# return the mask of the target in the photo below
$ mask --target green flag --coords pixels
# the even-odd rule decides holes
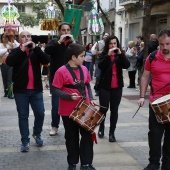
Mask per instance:
[[[76,40],[77,37],[79,32],[81,20],[83,9],[84,6],[71,4],[66,4],[66,6],[64,14],[64,21],[70,23],[72,27],[71,33]]]

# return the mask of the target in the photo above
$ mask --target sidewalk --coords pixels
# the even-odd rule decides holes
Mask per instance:
[[[30,152],[26,153],[20,153],[20,135],[18,127],[18,120],[16,108],[14,100],[8,99],[3,97],[2,84],[1,75],[0,78],[0,115],[1,119],[0,124],[0,169],[5,170],[40,170],[67,170],[67,155],[65,145],[64,133],[64,129],[61,121],[58,135],[50,138],[49,134],[51,118],[51,104],[49,94],[49,90],[44,90],[45,115],[45,119],[43,129],[42,137],[44,140],[44,146],[40,148],[36,146],[33,137],[32,139],[33,114],[30,108]],[[140,109],[136,116],[133,119],[132,117],[138,107],[137,103],[139,92],[134,89],[128,89],[128,80],[127,73],[124,69],[124,75],[125,87],[124,87],[122,100],[119,109],[119,118],[115,134],[117,141],[116,143],[112,143],[108,142],[109,126],[109,110],[106,118],[106,125],[105,135],[103,139],[98,139],[98,144],[94,144],[94,161],[93,163],[97,170],[142,170],[148,163],[148,146],[147,141],[148,125],[147,121],[148,115],[147,113],[148,109],[148,102],[145,103],[144,107]],[[93,88],[95,82],[91,82],[92,88]],[[78,170],[80,165],[78,165],[77,168]],[[96,133],[98,129],[97,127]]]

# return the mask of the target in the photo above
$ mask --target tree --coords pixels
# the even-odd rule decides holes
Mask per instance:
[[[143,22],[142,35],[143,35],[145,39],[144,40],[145,44],[144,53],[144,59],[145,57],[145,60],[148,55],[148,49],[149,35],[150,25],[151,11],[154,6],[159,5],[166,4],[164,3],[169,2],[169,0],[140,0],[139,2],[145,5],[143,5],[144,15]]]
[[[32,15],[24,13],[21,13],[19,18],[18,19],[21,24],[21,25],[26,26],[34,27],[34,26],[39,24],[39,19],[37,19]]]

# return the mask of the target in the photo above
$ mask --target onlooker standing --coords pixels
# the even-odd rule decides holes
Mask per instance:
[[[7,35],[3,34],[1,35],[0,52],[0,64],[2,64],[1,67],[1,74],[3,83],[4,91],[4,97],[12,98],[9,96],[8,95],[8,89],[12,81],[12,72],[13,68],[7,65],[6,62],[6,58],[8,55],[10,50],[14,48],[18,47],[19,44],[15,39],[14,42],[9,42],[9,39]]]
[[[137,54],[137,50],[134,50],[135,54],[137,59],[136,66],[138,73],[138,85],[140,85],[140,81],[142,74],[143,61],[144,57],[144,42],[141,42],[140,45],[140,50]]]
[[[137,52],[141,51],[140,50],[140,43],[144,41],[144,37],[142,36],[137,36],[136,39],[137,41],[135,47],[136,45]]]
[[[150,37],[149,41],[150,39],[150,41],[148,45],[148,54],[149,54],[158,49],[159,44],[157,38],[156,34],[151,34]]]
[[[100,55],[99,57],[99,61],[98,65],[101,71],[100,79],[99,84],[99,99],[100,105],[106,107],[106,108],[101,107],[100,110],[106,117],[106,112],[108,111],[109,105],[110,103],[110,112],[111,110],[110,117],[110,125],[109,138],[109,142],[114,142],[116,141],[115,136],[115,131],[118,118],[118,108],[121,100],[122,94],[122,90],[124,85],[123,82],[123,73],[122,69],[127,69],[130,65],[129,61],[128,60],[125,55],[121,52],[118,38],[115,36],[108,36],[105,42],[105,45],[103,51]],[[105,120],[103,120],[100,125],[99,127],[98,136],[103,139],[104,133],[104,128],[105,128],[104,124]]]
[[[96,56],[95,63],[95,69],[96,83],[98,83],[100,75],[100,71],[101,72],[99,68],[98,67],[98,58],[99,54],[103,51],[105,45],[105,41],[106,39],[109,35],[109,33],[104,33],[103,38],[102,40],[96,42],[93,46],[91,50],[92,54]],[[96,95],[94,96],[98,96],[98,94],[99,96],[98,91],[94,90],[96,91]]]
[[[91,49],[93,45],[92,43],[89,43],[86,47],[85,63],[85,65],[89,71],[91,76],[91,79],[93,79],[93,54],[91,53]]]
[[[130,63],[130,67],[127,69],[129,78],[129,86],[126,88],[134,88],[136,87],[135,84],[136,66],[136,62],[137,62],[135,49],[136,51],[135,42],[133,41],[129,41],[128,44],[128,48],[125,54],[128,59]]]
[[[20,46],[12,50],[7,57],[6,62],[8,65],[13,67],[13,81],[14,83],[13,88],[14,96],[17,108],[18,114],[19,126],[21,137],[22,144],[21,148],[21,152],[29,152],[29,144],[30,140],[29,135],[29,125],[28,121],[29,115],[29,104],[31,105],[35,117],[33,131],[33,136],[37,145],[42,146],[44,141],[41,139],[41,135],[44,118],[44,111],[45,111],[44,107],[42,90],[41,71],[40,64],[45,64],[49,63],[50,59],[48,55],[41,51],[40,47],[35,46],[35,43],[31,39],[31,34],[27,31],[22,31],[19,36]]]
[[[54,75],[56,71],[59,68],[63,65],[66,64],[66,58],[65,56],[67,47],[72,43],[75,42],[73,37],[71,34],[71,26],[70,24],[66,22],[62,22],[59,27],[58,30],[59,34],[59,38],[52,40],[46,45],[45,52],[46,53],[50,55],[50,87],[51,89],[51,84],[53,81]],[[58,113],[58,96],[52,95],[51,103],[52,105],[51,115],[52,117],[51,127],[52,127],[49,134],[52,136],[56,135],[59,127],[60,117]]]

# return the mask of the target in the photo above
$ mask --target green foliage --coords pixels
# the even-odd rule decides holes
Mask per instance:
[[[36,12],[37,14],[37,19],[43,19],[44,17],[43,13],[39,11],[45,9],[45,7],[46,3],[42,3],[40,4],[34,4],[33,7],[33,12]]]
[[[18,19],[21,24],[22,25],[27,26],[34,27],[34,26],[39,24],[39,20],[36,18],[35,17],[35,16],[28,14],[24,13],[20,13],[20,17]]]

